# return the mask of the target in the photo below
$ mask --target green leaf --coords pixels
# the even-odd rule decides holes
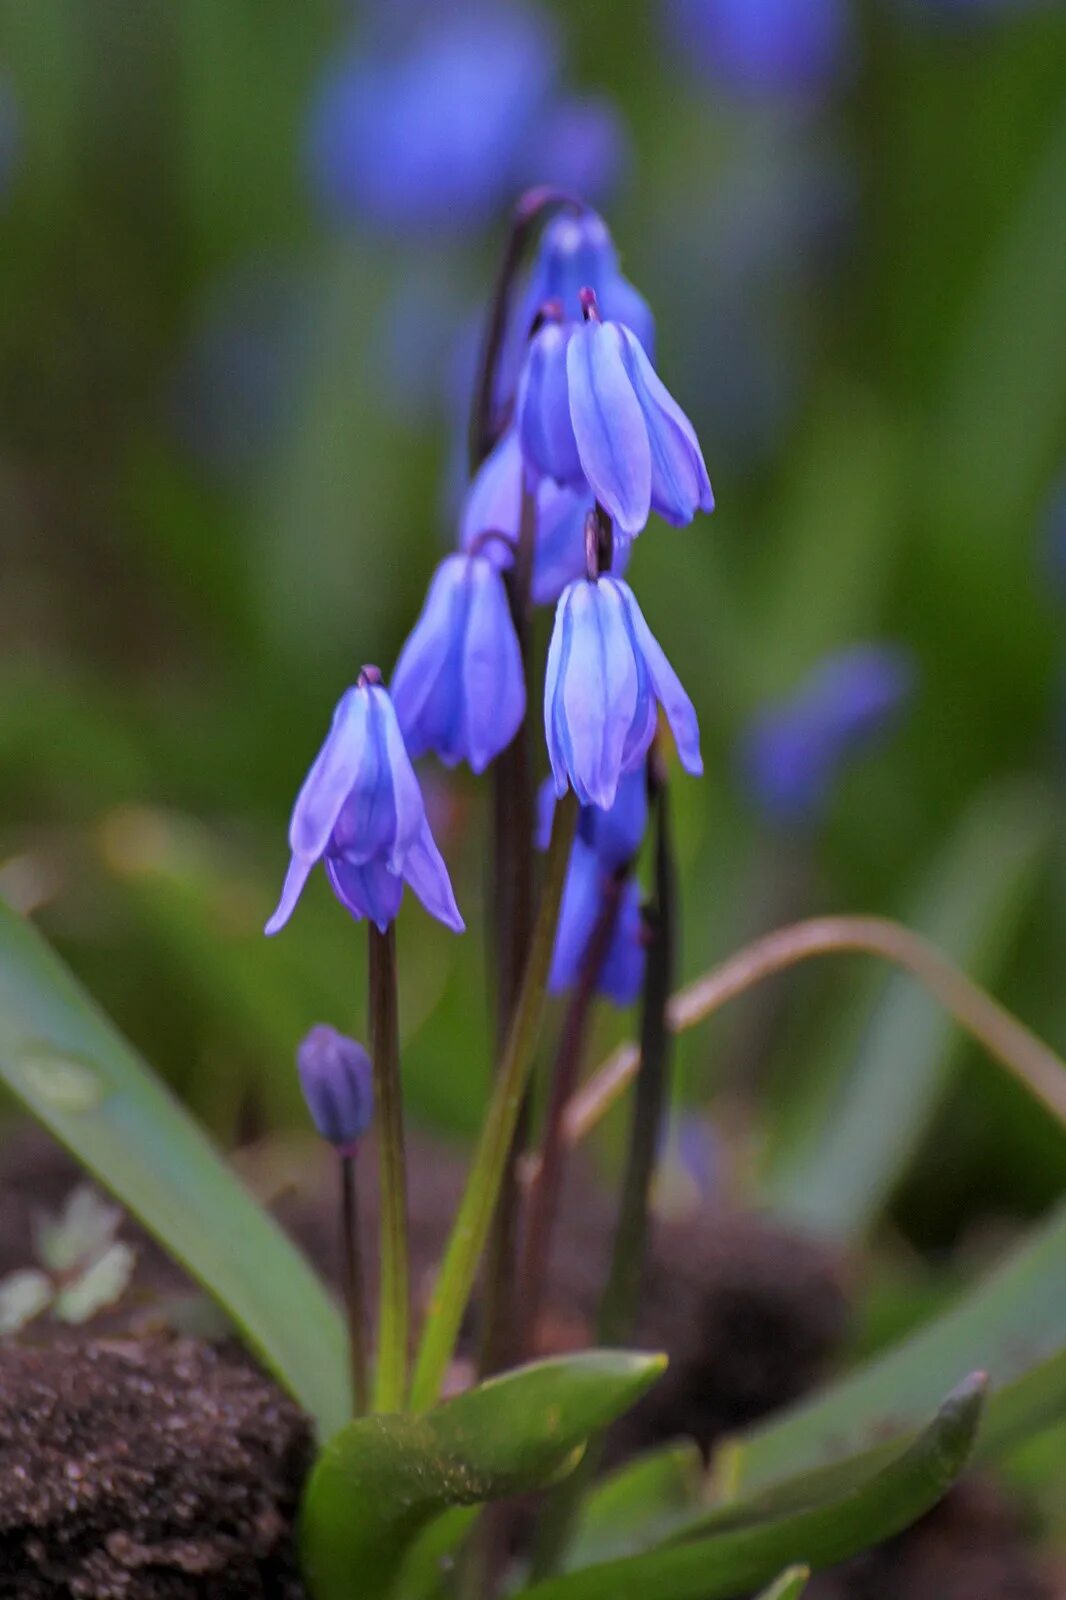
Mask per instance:
[[[980,1412],[984,1381],[978,1374],[962,1383],[946,1400],[931,1425],[883,1467],[835,1486],[834,1494],[811,1503],[759,1509],[727,1506],[708,1514],[701,1525],[721,1530],[641,1555],[604,1563],[548,1580],[523,1591],[524,1600],[727,1600],[768,1582],[787,1565],[799,1563],[822,1566],[837,1562],[900,1531],[936,1503],[962,1469],[972,1446]]]
[[[822,1078],[804,1112],[804,1128],[767,1177],[766,1186],[775,1208],[806,1229],[833,1238],[854,1239],[870,1228],[914,1155],[944,1097],[965,1040],[953,1018],[907,974],[893,974],[887,981],[877,974],[866,989],[859,1016],[848,1016],[837,1051],[830,1046],[830,1082]],[[1052,836],[1052,816],[1041,796],[1012,784],[985,792],[965,816],[956,838],[917,893],[903,921],[924,934],[979,982],[991,982],[1016,938],[1022,916],[1029,907]]]
[[[350,1408],[342,1321],[311,1267],[243,1187],[194,1122],[118,1034],[31,925],[0,904],[0,1075],[18,1098],[223,1306],[265,1364],[328,1432],[340,1425]]]
[[[796,1600],[802,1595],[810,1576],[810,1568],[804,1565],[796,1565],[787,1569],[772,1583],[760,1593],[756,1600]]]
[[[348,1424],[325,1448],[312,1474],[303,1504],[302,1539],[306,1573],[315,1600],[348,1600],[357,1593],[365,1600],[387,1595],[412,1543],[448,1508],[467,1507],[543,1485],[574,1463],[589,1436],[629,1408],[665,1369],[665,1357],[598,1351],[534,1364],[492,1380],[425,1413],[360,1418]]]
[[[979,1447],[982,1457],[995,1456],[1036,1428],[1066,1414],[1066,1205],[1060,1206],[1043,1225],[982,1282],[967,1292],[950,1308],[889,1351],[783,1415],[738,1435],[732,1446],[731,1471],[738,1486],[748,1492],[868,1448],[887,1431],[917,1426],[958,1367],[980,1368],[990,1374],[991,1390]]]
[[[682,1440],[640,1456],[602,1478],[585,1497],[566,1556],[566,1568],[574,1569],[645,1549],[664,1540],[682,1522],[690,1519],[699,1502],[704,1475],[702,1454],[693,1440]]]

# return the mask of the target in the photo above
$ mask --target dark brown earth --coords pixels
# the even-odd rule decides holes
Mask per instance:
[[[160,1335],[160,1306],[192,1288],[156,1247],[127,1227],[141,1254],[132,1293],[79,1337],[43,1321],[0,1349],[0,1595],[40,1600],[183,1600],[188,1596],[293,1600],[302,1594],[295,1572],[292,1519],[311,1446],[306,1420],[238,1350]],[[636,1342],[671,1355],[669,1375],[614,1434],[613,1458],[685,1432],[708,1448],[720,1435],[778,1407],[811,1387],[825,1373],[847,1330],[848,1290],[840,1261],[823,1249],[752,1217],[717,1213],[657,1228]],[[915,1529],[871,1555],[817,1579],[811,1600],[1048,1600],[1052,1594],[1030,1562],[1015,1518],[995,1489],[967,1485]],[[609,1202],[580,1172],[571,1180],[539,1342],[543,1351],[581,1347],[588,1340],[609,1240]],[[29,1263],[33,1206],[58,1206],[79,1178],[67,1156],[34,1131],[0,1148],[0,1275]],[[438,1147],[415,1143],[412,1150],[412,1241],[416,1295],[424,1296],[461,1188],[463,1165]],[[285,1193],[274,1209],[323,1271],[334,1276],[333,1172],[326,1162]],[[364,1216],[373,1210],[374,1172],[363,1172]],[[274,1187],[259,1163],[252,1180]]]

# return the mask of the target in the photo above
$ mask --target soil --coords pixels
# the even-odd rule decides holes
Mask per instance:
[[[42,1318],[15,1342],[0,1343],[0,1595],[37,1600],[181,1600],[194,1595],[292,1600],[302,1595],[295,1568],[293,1517],[312,1448],[306,1419],[238,1349],[160,1333],[160,1306],[193,1288],[157,1247],[127,1224],[123,1232],[139,1248],[136,1278],[124,1301],[77,1336]],[[843,1262],[822,1248],[752,1217],[716,1213],[656,1227],[636,1343],[670,1355],[669,1375],[614,1432],[613,1459],[686,1432],[708,1450],[720,1435],[787,1403],[821,1379],[846,1334],[849,1294]],[[909,1533],[856,1562],[817,1578],[810,1600],[1050,1600],[1050,1592],[1027,1556],[1019,1524],[995,1490],[967,1484]],[[609,1241],[609,1201],[580,1170],[571,1177],[539,1341],[542,1352],[579,1348],[588,1341]],[[0,1146],[0,1275],[31,1263],[30,1228],[35,1207],[56,1208],[80,1179],[71,1161],[35,1129]],[[414,1140],[412,1151],[412,1251],[416,1297],[423,1300],[461,1189],[463,1163],[438,1146]],[[329,1161],[306,1167],[274,1209],[322,1270],[335,1277],[334,1172]],[[371,1226],[375,1179],[371,1161],[360,1175],[364,1214]],[[252,1163],[251,1180],[269,1191],[279,1186],[267,1163]]]

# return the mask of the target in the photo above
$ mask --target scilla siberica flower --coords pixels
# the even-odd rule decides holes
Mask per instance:
[[[324,1023],[311,1028],[297,1049],[297,1066],[302,1092],[314,1125],[320,1137],[334,1146],[341,1155],[351,1155],[357,1142],[370,1125],[373,1109],[372,1068],[368,1053],[357,1042]]]
[[[414,758],[432,750],[449,767],[465,759],[478,775],[514,739],[525,713],[526,697],[522,657],[503,579],[485,554],[451,554],[437,568],[421,616],[403,648],[392,680],[392,699],[409,752]]]
[[[599,322],[593,294],[582,293],[588,320],[582,325],[547,320],[532,339],[518,390],[516,418],[524,456],[533,471],[575,488],[586,482],[623,534],[637,535],[645,525],[651,509],[676,526],[690,522],[698,509],[713,511],[714,500],[702,453],[692,424],[661,382],[634,333],[620,322]]]
[[[478,546],[486,557],[499,567],[511,566],[520,531],[523,461],[518,435],[512,429],[505,433],[475,474],[464,501],[460,519],[460,544],[465,551]],[[535,493],[537,515],[531,593],[537,605],[554,604],[565,586],[586,571],[585,523],[594,503],[591,492],[567,489],[546,478],[536,482]],[[614,538],[612,573],[622,577],[627,565],[632,543],[623,537]],[[488,531],[504,535],[503,539],[482,540]]]
[[[356,685],[345,692],[337,706],[330,731],[296,800],[289,832],[292,857],[278,906],[265,929],[269,936],[285,925],[315,864],[321,860],[334,893],[355,919],[369,918],[382,932],[395,920],[407,882],[429,912],[456,932],[464,930],[447,870],[430,830],[421,794],[390,698],[376,668],[364,668]]]
[[[545,730],[556,791],[561,796],[571,784],[582,806],[612,807],[622,776],[639,766],[656,731],[658,703],[662,706],[675,738],[682,766],[695,776],[703,772],[697,721],[693,705],[651,631],[630,588],[623,580],[605,576],[572,582],[559,600],[548,654],[545,687]]]

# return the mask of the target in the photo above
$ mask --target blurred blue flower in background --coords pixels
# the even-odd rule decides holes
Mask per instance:
[[[549,181],[595,195],[616,180],[626,141],[620,121],[604,99],[585,101],[557,94],[560,63],[555,32],[542,12],[517,5],[447,5],[407,20],[386,43],[356,43],[339,53],[323,73],[311,106],[307,136],[311,185],[327,216],[398,233],[459,233],[487,221],[524,183]]]
[[[663,0],[662,16],[671,41],[680,56],[712,77],[722,87],[741,96],[784,96],[803,99],[816,98],[847,73],[854,59],[855,38],[848,0]]]
[[[575,986],[591,939],[604,906],[612,876],[595,851],[576,837],[571,852],[555,938],[548,987],[552,994],[565,993]],[[641,990],[646,958],[639,886],[629,877],[617,887],[619,899],[611,940],[598,976],[596,990],[621,1008],[634,1003]]]
[[[810,826],[820,821],[831,799],[834,786],[848,759],[873,745],[894,726],[913,692],[916,674],[910,653],[896,645],[859,645],[825,658],[787,700],[762,711],[742,736],[739,752],[740,776],[749,795],[766,820],[784,826]]]

